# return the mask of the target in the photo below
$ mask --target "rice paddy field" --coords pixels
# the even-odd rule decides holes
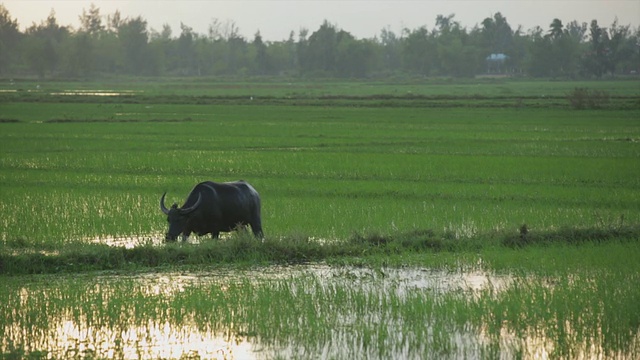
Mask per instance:
[[[229,82],[176,79],[128,81],[56,82],[3,81],[0,85],[0,338],[0,358],[101,358],[346,359],[504,358],[631,359],[640,357],[640,83],[634,81],[555,82],[502,80],[430,81],[408,83],[279,81]],[[229,181],[242,179],[249,182],[261,193],[264,241],[239,232],[215,241],[206,236],[165,245],[166,218],[159,208],[160,197],[166,190],[168,202],[182,203],[194,185],[204,180]],[[607,92],[608,99],[592,109],[575,110],[566,97],[576,87]]]

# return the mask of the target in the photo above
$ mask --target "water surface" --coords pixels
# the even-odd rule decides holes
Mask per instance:
[[[8,278],[0,293],[2,304],[1,348],[3,353],[42,354],[49,358],[87,357],[107,358],[182,358],[187,357],[239,359],[302,358],[479,358],[483,357],[502,358],[545,358],[553,356],[562,342],[548,335],[554,331],[527,329],[540,325],[532,319],[524,326],[475,318],[497,310],[473,310],[512,294],[535,297],[538,286],[526,291],[527,280],[521,277],[478,270],[465,272],[410,267],[406,268],[335,267],[317,264],[300,266],[275,266],[252,269],[223,268],[194,270],[116,274],[14,277]],[[637,332],[623,342],[630,348],[613,351],[603,348],[602,339],[583,339],[580,331],[573,330],[578,357],[592,358],[611,353],[623,357],[637,350],[640,343]],[[531,279],[547,291],[557,285],[553,280]]]

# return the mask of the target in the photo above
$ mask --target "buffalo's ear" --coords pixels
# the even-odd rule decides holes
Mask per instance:
[[[171,207],[171,209],[177,209],[178,208],[178,204],[176,203],[174,203]]]

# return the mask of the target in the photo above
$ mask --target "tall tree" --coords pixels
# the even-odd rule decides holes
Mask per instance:
[[[255,51],[255,56],[254,60],[255,66],[255,70],[254,70],[257,75],[265,75],[270,73],[272,68],[271,60],[269,55],[267,51],[267,45],[263,42],[262,37],[259,31],[254,35],[254,39],[252,45]]]
[[[349,33],[341,30],[338,34],[338,38],[336,56],[336,69],[334,73],[339,77],[356,78],[366,78],[370,73],[374,63],[375,54],[374,43],[368,40],[357,40]]]
[[[447,16],[446,16],[439,14],[441,15],[437,15],[436,20],[436,25],[440,33],[444,33],[449,32],[451,28],[460,26],[460,24],[452,19],[455,17],[455,14],[451,14]]]
[[[287,54],[286,59],[283,64],[283,69],[288,70],[292,72],[297,69],[299,63],[298,56],[298,51],[297,45],[294,38],[295,34],[292,30],[286,43],[286,52]]]
[[[192,28],[182,23],[180,25],[181,29],[181,33],[177,41],[177,56],[179,73],[183,75],[193,75],[198,73],[198,70],[196,58],[196,44],[197,34],[194,33]]]
[[[436,19],[437,28],[433,33],[437,51],[437,67],[438,74],[459,77],[467,77],[475,75],[482,58],[482,54],[473,38],[459,22],[454,20],[455,14],[445,16],[439,15]]]
[[[525,65],[527,73],[535,77],[545,77],[551,75],[551,69],[548,65],[552,62],[551,51],[551,44],[550,39],[546,36],[544,30],[538,26],[529,31],[527,38],[528,38],[527,55],[525,61]]]
[[[106,16],[106,26],[104,31],[96,38],[91,36],[91,41],[93,45],[92,51],[94,55],[93,60],[94,69],[98,72],[105,73],[119,73],[125,70],[126,66],[126,62],[124,54],[123,43],[119,37],[119,27],[125,23],[118,10],[114,13]]]
[[[26,30],[27,36],[27,40],[25,53],[27,62],[34,71],[41,77],[46,76],[46,73],[53,73],[57,68],[60,58],[61,44],[69,35],[69,28],[58,25],[54,10],[51,10],[49,16],[39,25],[34,24]]]
[[[118,37],[120,41],[127,66],[127,69],[129,73],[141,75],[147,73],[148,68],[146,62],[148,59],[147,47],[148,41],[147,22],[140,16],[139,17],[124,20],[118,29]]]
[[[550,25],[550,28],[544,40],[545,44],[544,46],[548,49],[549,53],[546,60],[548,69],[548,74],[554,77],[564,75],[569,71],[570,53],[568,53],[567,42],[568,38],[565,35],[563,22],[559,19],[555,18]]]
[[[601,78],[611,67],[610,62],[608,45],[609,41],[608,34],[605,29],[601,28],[598,24],[597,20],[592,20],[589,29],[590,40],[589,41],[589,49],[583,58],[583,64],[585,71],[589,74]]]
[[[91,36],[98,36],[106,29],[102,23],[102,18],[100,14],[100,9],[92,3],[88,11],[83,8],[82,14],[79,18],[81,24],[80,31],[88,34]]]
[[[296,47],[296,67],[299,72],[303,72],[307,68],[308,68],[307,64],[307,60],[309,52],[309,42],[308,38],[309,30],[306,28],[301,28],[298,33],[298,41]]]
[[[587,22],[579,23],[575,20],[568,23],[565,28],[565,33],[572,38],[574,42],[581,43],[584,41],[587,33],[588,26]]]
[[[59,75],[81,77],[110,73],[125,73],[139,75],[163,74],[196,76],[205,75],[281,74],[319,76],[360,77],[401,72],[422,76],[471,76],[484,71],[489,54],[503,53],[508,56],[502,65],[504,69],[539,77],[601,77],[605,75],[640,71],[640,30],[619,24],[617,20],[608,28],[602,28],[595,20],[588,24],[574,21],[567,24],[556,18],[544,29],[537,27],[525,33],[520,26],[515,32],[501,13],[492,14],[469,31],[456,20],[454,14],[437,16],[432,31],[425,26],[414,29],[403,29],[399,36],[386,27],[374,39],[359,39],[325,20],[314,33],[302,28],[297,35],[292,31],[287,41],[267,42],[258,31],[250,42],[243,38],[235,22],[213,20],[206,35],[200,35],[186,24],[181,24],[181,33],[173,37],[170,26],[164,25],[161,31],[147,30],[147,22],[142,17],[124,18],[119,11],[106,16],[100,15],[100,9],[93,4],[79,16],[80,26],[75,30],[58,25],[54,11],[41,23],[35,23],[22,34],[4,5],[0,3],[0,74],[31,72],[40,76]]]
[[[561,20],[557,18],[555,18],[550,25],[549,36],[553,39],[557,39],[562,37],[563,35],[563,31],[564,25],[563,25]]]
[[[608,52],[609,60],[607,71],[613,74],[623,67],[627,59],[631,58],[636,51],[636,46],[640,46],[640,43],[635,44],[635,41],[629,41],[631,32],[629,25],[623,26],[618,23],[618,19],[616,18],[608,30],[609,40],[608,45]]]
[[[555,58],[554,63],[556,67],[554,75],[559,75],[572,78],[578,75],[579,67],[580,44],[584,36],[584,30],[576,21],[570,22],[567,26],[563,26],[559,19],[554,19],[551,25],[549,36],[551,40],[552,54]]]
[[[517,73],[523,73],[524,69],[523,69],[526,56],[527,56],[527,48],[528,38],[526,34],[520,26],[513,33],[511,49],[507,51],[509,57],[506,62],[507,66],[513,71]]]
[[[113,33],[117,33],[121,25],[123,25],[124,21],[118,9],[112,15],[108,15],[107,18],[107,26],[106,28],[108,32]]]
[[[380,38],[380,44],[382,48],[382,65],[384,69],[392,73],[400,70],[402,63],[402,43],[400,38],[388,27],[381,29]]]
[[[239,35],[239,31],[234,31],[228,39],[226,48],[227,54],[227,73],[231,75],[238,75],[242,74],[248,70],[247,45],[245,38]]]
[[[305,56],[301,64],[306,73],[314,72],[318,75],[332,75],[336,69],[336,58],[337,54],[338,32],[335,26],[325,20],[318,30],[311,34],[308,41],[308,47],[305,52]]]
[[[425,26],[411,31],[406,29],[406,35],[403,39],[403,57],[404,67],[409,71],[420,75],[427,76],[432,72],[437,59],[437,46],[430,33]]]
[[[101,40],[106,34],[106,29],[102,22],[102,17],[100,14],[100,9],[92,3],[88,11],[83,9],[82,14],[79,18],[81,26],[78,31],[72,34],[71,39],[63,56],[65,59],[65,72],[70,76],[88,76],[96,70],[97,56],[95,52],[97,48],[101,47]]]
[[[499,12],[490,17],[486,18],[482,21],[482,29],[483,45],[487,54],[494,53],[503,53],[510,55],[513,37],[513,32],[506,18]]]
[[[77,32],[70,37],[70,40],[67,45],[67,48],[63,55],[65,66],[64,72],[69,76],[75,77],[79,76],[84,77],[90,76],[95,71],[94,56],[94,47],[95,41],[87,32]]]
[[[159,32],[152,28],[149,33],[149,50],[153,57],[155,58],[158,74],[165,74],[169,71],[173,71],[178,67],[177,63],[179,62],[177,53],[174,42],[171,36],[172,34],[172,30],[170,25],[165,23]]]
[[[18,46],[20,41],[21,35],[18,28],[18,23],[16,19],[12,19],[9,12],[4,5],[0,3],[0,74],[6,73],[13,63],[17,61]]]

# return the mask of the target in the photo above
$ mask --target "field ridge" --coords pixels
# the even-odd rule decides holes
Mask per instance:
[[[466,236],[452,231],[438,232],[431,230],[416,230],[391,234],[370,233],[366,234],[356,233],[344,240],[319,240],[311,237],[298,235],[279,238],[267,238],[261,241],[244,232],[234,234],[223,240],[204,239],[199,243],[167,243],[158,246],[148,242],[130,248],[100,244],[69,244],[62,248],[41,250],[31,248],[24,242],[16,240],[6,242],[0,250],[0,275],[44,274],[49,273],[70,273],[94,271],[184,266],[236,265],[241,264],[266,266],[276,264],[289,265],[340,259],[344,261],[362,256],[387,256],[391,254],[410,254],[447,252],[452,253],[468,253],[490,248],[522,248],[532,246],[577,245],[588,243],[620,242],[637,241],[640,237],[640,225],[630,226],[619,225],[615,226],[586,228],[563,228],[555,230],[530,230],[523,224],[517,232],[491,232]]]

